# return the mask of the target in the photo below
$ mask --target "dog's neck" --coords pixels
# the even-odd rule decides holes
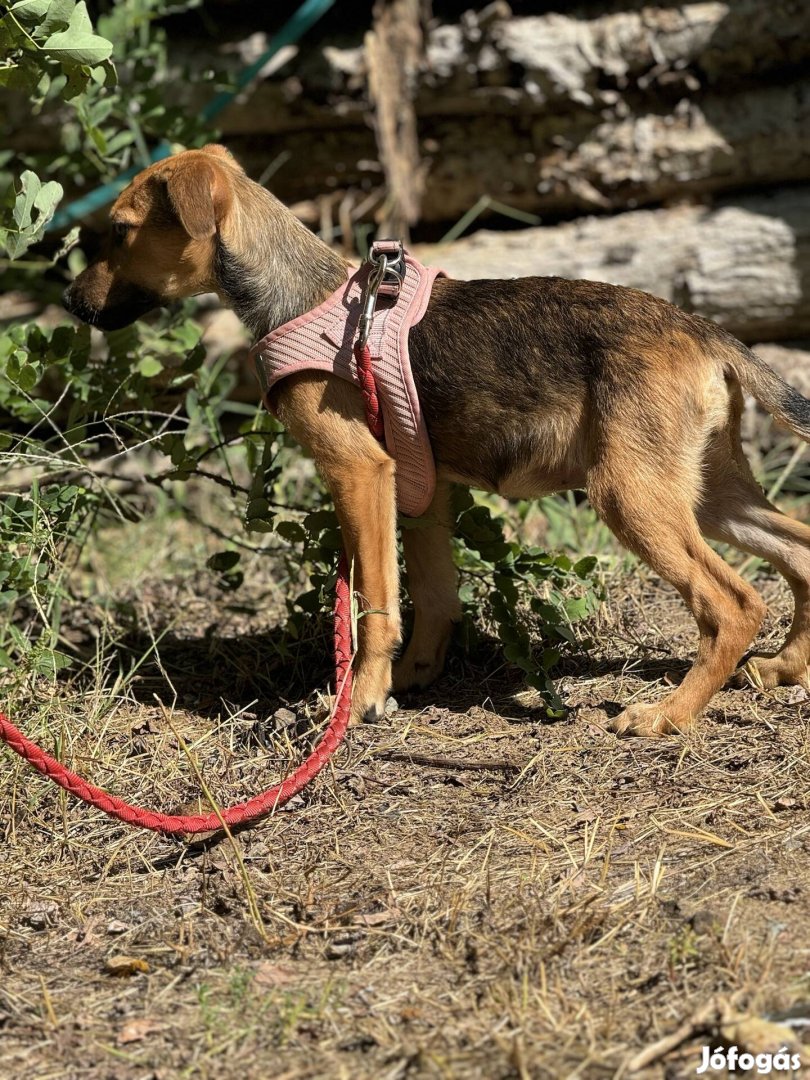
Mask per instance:
[[[317,306],[346,280],[348,264],[344,258],[330,248],[304,226],[293,213],[270,193],[256,184],[247,180],[239,187],[234,205],[218,237],[214,268],[217,290],[222,298],[235,312],[257,340],[277,327]]]

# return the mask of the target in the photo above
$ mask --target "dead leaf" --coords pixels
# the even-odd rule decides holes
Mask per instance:
[[[125,956],[112,956],[107,959],[105,963],[105,969],[107,973],[116,976],[131,976],[140,973],[148,973],[150,969],[148,963],[141,958]]]
[[[162,1029],[163,1024],[156,1020],[145,1017],[133,1019],[124,1024],[119,1031],[116,1038],[117,1044],[121,1046],[134,1042],[141,1041],[151,1034]]]
[[[396,922],[399,917],[400,913],[397,909],[385,909],[380,911],[368,913],[359,913],[353,921],[354,925],[370,927],[378,926]]]
[[[32,901],[23,917],[24,922],[35,930],[42,930],[55,925],[59,918],[59,907],[56,901],[51,899]]]
[[[266,960],[258,966],[255,972],[253,981],[255,986],[262,989],[270,989],[291,984],[297,981],[297,971],[292,965],[278,964]]]
[[[773,809],[777,811],[783,811],[797,808],[799,804],[797,799],[790,797],[780,797],[773,803]]]
[[[129,925],[119,920],[113,920],[107,924],[107,933],[111,935],[116,935],[124,933],[132,929]]]
[[[800,685],[791,686],[785,697],[787,704],[798,704],[807,701],[809,696],[807,688]]]

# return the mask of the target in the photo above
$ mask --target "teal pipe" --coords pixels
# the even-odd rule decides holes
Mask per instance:
[[[241,72],[233,89],[220,92],[202,109],[201,116],[205,122],[210,122],[250,83],[273,56],[282,48],[299,40],[334,4],[336,0],[306,0],[282,27],[259,58]],[[112,181],[103,184],[58,210],[47,227],[47,232],[64,229],[91,213],[111,203],[144,166],[140,163],[128,169]],[[148,163],[153,163],[172,154],[171,144],[163,140],[151,150]]]

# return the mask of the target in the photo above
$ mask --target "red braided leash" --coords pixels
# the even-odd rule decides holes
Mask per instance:
[[[193,834],[219,829],[223,821],[229,827],[244,825],[272,812],[304,788],[320,771],[335,752],[347,730],[351,709],[352,669],[351,598],[348,563],[344,553],[339,564],[334,611],[334,647],[336,670],[336,700],[330,721],[322,738],[310,756],[285,780],[251,799],[217,813],[194,815],[169,815],[134,806],[88,782],[41,749],[24,735],[0,712],[0,737],[16,753],[42,774],[69,793],[125,823],[165,834]],[[370,430],[378,438],[382,438],[382,416],[375,386],[368,347],[361,348],[358,342],[355,355]]]
[[[366,412],[366,421],[371,432],[378,440],[382,440],[384,436],[384,425],[381,407],[373,374],[370,351],[368,344],[358,342],[354,348],[354,353],[359,384],[364,400]]]

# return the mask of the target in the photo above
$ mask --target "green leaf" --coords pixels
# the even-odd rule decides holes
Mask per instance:
[[[38,380],[38,373],[35,367],[29,364],[25,364],[20,370],[19,374],[16,381],[22,390],[29,391],[35,386]]]
[[[253,498],[248,503],[245,512],[245,516],[246,520],[251,521],[254,519],[265,519],[271,507],[267,499],[261,498]]]
[[[522,667],[526,664],[529,658],[527,652],[525,644],[516,642],[505,645],[503,649],[503,654],[506,659]]]
[[[65,654],[55,650],[45,649],[41,654],[36,657],[34,664],[35,669],[40,675],[51,677],[55,676],[59,671],[70,667],[72,663],[72,659]]]
[[[45,224],[49,221],[63,195],[63,188],[57,181],[49,181],[40,187],[35,199],[35,206],[41,215],[37,223],[38,229],[44,228]]]
[[[21,187],[16,199],[12,214],[13,220],[20,231],[28,227],[31,223],[36,199],[40,192],[41,183],[37,175],[29,170],[25,170],[20,177]]]
[[[277,534],[289,541],[294,543],[303,542],[307,536],[304,529],[300,524],[290,521],[282,521],[276,524],[275,530]]]
[[[21,24],[28,26],[38,26],[44,19],[48,11],[50,5],[50,0],[19,0],[18,3],[12,5],[10,10]]]
[[[575,563],[573,567],[574,574],[583,579],[587,577],[593,570],[598,562],[597,557],[590,555],[582,558]]]
[[[241,553],[233,551],[223,551],[210,556],[206,563],[209,568],[219,573],[226,573],[232,570],[239,562]]]
[[[16,196],[12,212],[12,217],[17,229],[6,234],[4,243],[9,256],[13,260],[20,255],[38,239],[54,212],[63,192],[61,185],[54,181],[50,181],[43,185],[36,174],[26,169],[20,176],[20,190]]]
[[[35,63],[16,65],[10,62],[10,66],[0,68],[0,87],[19,91],[31,95],[35,92],[41,76],[41,71]],[[5,52],[8,48],[8,43],[4,43],[0,48]]]
[[[587,596],[565,601],[564,607],[567,617],[573,622],[580,620],[588,615],[590,608],[589,598]]]
[[[43,43],[43,49],[56,59],[72,62],[76,64],[94,66],[103,62],[111,56],[113,47],[111,42],[94,33],[84,0],[80,1],[71,13],[67,28],[63,31],[52,35]]]
[[[47,16],[39,28],[41,34],[47,36],[68,26],[71,15],[75,7],[75,0],[52,0],[47,5]]]
[[[84,67],[70,63],[62,63],[66,79],[64,86],[62,90],[62,95],[67,101],[71,101],[86,92],[88,80]]]
[[[542,663],[544,671],[548,671],[554,667],[559,662],[560,656],[559,650],[548,648],[544,650],[542,657]]]
[[[158,359],[148,356],[141,359],[138,363],[137,367],[140,374],[147,378],[151,378],[159,374],[163,371],[163,367]]]

